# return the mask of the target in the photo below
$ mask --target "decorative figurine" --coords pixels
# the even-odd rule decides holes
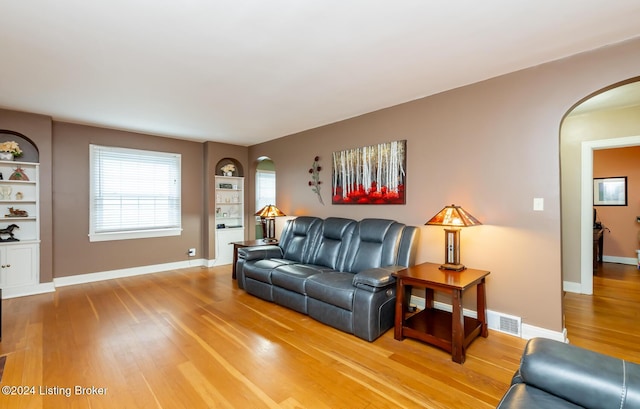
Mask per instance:
[[[19,229],[19,226],[15,224],[10,224],[7,228],[1,229],[0,230],[0,242],[6,242],[19,241],[19,239],[15,238],[13,232],[14,229]],[[5,235],[9,235],[9,237],[5,239],[1,237]]]
[[[28,213],[26,210],[14,209],[13,207],[9,207],[8,209],[10,213],[10,214],[4,216],[7,217],[28,217]]]

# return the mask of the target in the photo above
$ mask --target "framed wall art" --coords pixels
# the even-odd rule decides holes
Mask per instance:
[[[594,178],[593,193],[593,206],[627,206],[627,177],[611,177],[609,178]]]
[[[401,140],[363,147],[333,152],[332,199],[332,204],[405,204],[406,160],[406,140]]]

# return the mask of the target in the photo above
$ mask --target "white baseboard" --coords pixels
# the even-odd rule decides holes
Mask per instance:
[[[521,327],[521,338],[526,339],[537,337],[547,338],[563,342],[567,342],[566,329],[561,332],[551,330],[523,323]],[[506,333],[506,332],[500,330],[494,323],[500,321],[496,317],[503,315],[507,315],[487,309],[487,322],[490,329]],[[425,299],[411,294],[410,304],[414,305],[419,309],[424,309],[425,305]],[[434,308],[450,312],[452,311],[452,305],[436,301],[434,303]],[[477,311],[467,309],[463,309],[463,313],[465,316],[477,319]],[[514,336],[516,335],[510,334],[508,334]]]
[[[554,331],[543,328],[530,325],[526,324],[522,324],[522,334],[521,338],[525,339],[529,339],[537,337],[546,338],[562,342],[568,343],[567,333],[566,328],[561,332]]]
[[[580,283],[565,281],[563,281],[563,290],[567,292],[575,293],[580,294],[582,293],[582,287]]]
[[[55,288],[54,283],[50,282],[48,283],[40,283],[35,285],[15,287],[11,288],[3,288],[2,293],[2,298],[6,299],[27,296],[55,292]]]
[[[130,268],[83,274],[65,277],[54,278],[53,283],[55,287],[59,287],[80,284],[133,276],[162,272],[170,270],[202,266],[206,266],[206,260],[202,259],[191,260],[139,267]]]
[[[53,282],[39,284],[32,286],[25,286],[3,289],[2,299],[5,299],[33,295],[54,292],[57,287],[61,287],[107,280],[161,272],[177,269],[196,267],[213,267],[217,265],[215,259],[211,260],[201,259],[192,259],[183,261],[153,265],[114,270],[90,273],[71,276],[54,278]]]
[[[624,257],[608,256],[604,255],[601,260],[604,262],[616,263],[620,264],[633,265],[637,265],[638,261],[637,257],[633,258]]]

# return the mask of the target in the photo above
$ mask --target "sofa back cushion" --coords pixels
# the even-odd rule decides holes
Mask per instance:
[[[397,261],[398,252],[401,238],[405,225],[392,220],[382,219],[363,219],[356,226],[345,265],[345,270],[350,272],[357,273],[366,269],[394,265]]]
[[[323,223],[321,219],[316,217],[300,216],[295,219],[287,221],[280,238],[279,245],[281,247],[284,259],[305,263],[309,263],[313,255],[314,246]]]
[[[324,220],[318,239],[315,245],[316,251],[313,259],[310,263],[328,267],[334,270],[343,271],[345,260],[357,221],[351,219],[330,217]]]

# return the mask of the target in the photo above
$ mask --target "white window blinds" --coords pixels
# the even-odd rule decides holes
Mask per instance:
[[[257,170],[256,175],[256,211],[258,211],[267,205],[275,205],[276,193],[276,175],[274,171]]]
[[[181,231],[181,154],[158,152],[94,145],[90,145],[90,177],[91,183],[90,196],[90,240],[95,241],[179,235]]]

